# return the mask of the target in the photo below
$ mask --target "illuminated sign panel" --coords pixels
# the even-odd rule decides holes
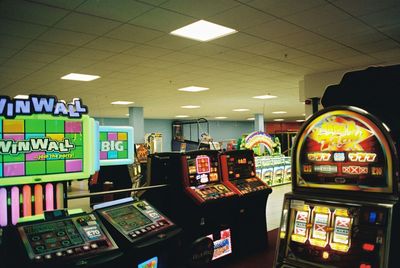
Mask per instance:
[[[100,166],[118,165],[131,164],[134,162],[133,139],[133,127],[118,127],[100,126],[99,143]]]
[[[379,127],[368,114],[361,113],[351,110],[344,109],[328,111],[317,116],[306,125],[300,134],[295,150],[297,171],[296,178],[297,186],[306,187],[369,192],[392,192],[392,166],[391,147],[383,132],[383,127]]]

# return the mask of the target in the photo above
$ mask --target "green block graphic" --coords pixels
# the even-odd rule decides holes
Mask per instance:
[[[44,161],[40,161],[34,162],[28,161],[30,162],[26,162],[25,167],[26,165],[26,175],[32,175],[45,174],[46,168],[46,162]]]
[[[45,132],[45,120],[25,120],[25,132],[28,133],[41,133]]]
[[[64,133],[64,121],[62,120],[47,120],[46,123],[46,132],[49,133]]]
[[[6,162],[21,162],[25,161],[24,154],[22,153],[14,155],[4,155],[3,161]]]
[[[100,132],[100,141],[104,141],[108,140],[107,134],[109,133],[106,132]]]
[[[82,146],[78,146],[72,150],[71,151],[70,153],[72,154],[72,158],[75,159],[82,159],[83,157],[83,148]]]
[[[79,134],[73,134],[67,133],[66,135],[65,133],[65,138],[68,138],[70,140],[70,144],[72,144],[76,146],[78,145],[82,146],[83,144],[83,136]]]
[[[126,150],[122,151],[118,151],[117,156],[118,154],[118,159],[121,159],[128,158],[128,151]]]
[[[47,173],[64,173],[65,171],[65,161],[63,160],[48,160],[50,161],[46,161],[47,171]]]

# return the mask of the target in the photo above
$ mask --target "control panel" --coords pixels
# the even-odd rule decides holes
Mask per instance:
[[[204,184],[206,185],[201,185],[196,187],[192,186],[191,188],[202,200],[206,201],[213,200],[225,197],[236,195],[233,191],[223,184]]]
[[[231,183],[241,192],[239,193],[245,194],[269,189],[271,188],[264,183],[258,178],[254,177],[250,178],[248,178],[237,180],[231,181]]]
[[[89,257],[109,251],[117,249],[117,246],[94,214],[86,214],[82,215],[49,221],[27,224],[17,228],[24,245],[30,261],[47,263],[52,261],[62,262],[73,259]]]
[[[105,219],[132,243],[150,236],[154,235],[176,225],[159,212],[147,202],[143,200],[140,201],[132,202],[120,205],[99,209],[98,211],[101,217]]]

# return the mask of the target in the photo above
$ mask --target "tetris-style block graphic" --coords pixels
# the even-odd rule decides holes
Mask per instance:
[[[99,134],[100,142],[100,166],[115,165],[132,164],[134,160],[133,141],[133,127],[118,127],[100,126],[100,136]]]

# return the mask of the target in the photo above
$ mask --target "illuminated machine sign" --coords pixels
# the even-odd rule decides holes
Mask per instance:
[[[9,116],[14,115],[14,119],[0,118],[0,185],[14,185],[35,182],[61,181],[82,178],[88,178],[94,170],[93,166],[95,158],[93,154],[94,120],[85,115],[80,114],[79,119],[70,119],[71,115],[78,118],[77,111],[73,111],[74,105],[78,105],[79,110],[83,108],[80,100],[74,100],[74,104],[67,104],[56,101],[55,97],[32,97],[24,102],[29,109],[30,113],[52,113],[52,115],[46,114],[35,114],[24,116],[19,115],[24,111],[20,106],[19,100],[7,101],[7,108],[14,107],[14,114],[6,111],[3,103],[6,99],[0,97],[0,112]],[[58,113],[56,109],[62,108],[50,108],[50,104],[57,106],[72,107],[64,113]]]
[[[134,161],[134,154],[133,127],[120,127],[100,126],[100,165],[102,166],[119,165],[132,164]]]
[[[12,99],[5,97],[0,97],[0,226],[6,226],[17,223],[20,217],[42,214],[44,210],[63,209],[66,203],[65,199],[66,187],[64,181],[77,179],[88,178],[96,171],[95,163],[98,156],[94,149],[95,129],[95,121],[87,115],[87,108],[80,99],[75,99],[70,103],[59,101],[53,96],[47,96],[31,95],[27,100]]]
[[[274,143],[271,137],[267,134],[263,132],[259,131],[257,131],[250,133],[245,139],[245,144],[246,148],[251,149],[256,146],[260,144],[264,145],[267,151],[268,155],[272,155],[273,151]]]
[[[231,254],[232,252],[231,234],[230,229],[225,229],[220,232],[220,238],[218,239],[212,235],[207,236],[213,240],[214,247],[214,251],[212,260],[218,259],[227,255]]]
[[[296,171],[296,179],[297,187],[310,188],[320,188],[355,191],[376,192],[384,192],[389,193],[393,191],[392,174],[393,166],[392,155],[394,150],[392,144],[388,142],[388,134],[384,126],[364,111],[353,107],[349,108],[331,109],[316,115],[308,121],[301,131],[295,147]]]

